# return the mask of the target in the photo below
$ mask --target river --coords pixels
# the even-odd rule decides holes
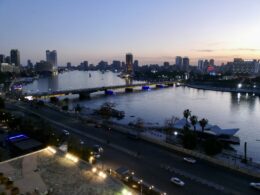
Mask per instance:
[[[126,124],[137,119],[139,117],[143,119],[146,123],[157,125],[163,125],[165,120],[174,116],[181,118],[184,109],[190,109],[192,113],[200,118],[207,118],[211,124],[216,124],[223,128],[240,128],[240,130],[236,135],[240,137],[241,142],[240,146],[234,146],[241,155],[243,152],[243,143],[248,142],[248,156],[253,158],[254,161],[260,161],[260,98],[257,96],[242,94],[235,94],[227,92],[221,92],[201,90],[184,87],[173,87],[171,88],[160,89],[134,93],[119,93],[112,96],[105,96],[98,94],[92,95],[92,99],[80,101],[74,100],[73,104],[79,103],[83,106],[91,108],[97,108],[105,102],[111,102],[115,103],[117,109],[125,111],[126,117],[118,122]],[[68,89],[74,89],[103,86],[122,85],[130,82],[118,77],[116,73],[108,72],[102,73],[98,71],[85,72],[81,71],[64,72],[64,73],[51,77],[41,78],[23,87],[23,90],[29,92]]]

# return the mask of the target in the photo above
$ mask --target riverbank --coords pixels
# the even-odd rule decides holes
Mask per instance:
[[[183,85],[191,88],[206,90],[217,91],[225,92],[238,93],[247,93],[256,95],[260,95],[260,91],[257,89],[251,89],[235,88],[218,87],[214,87],[205,85],[189,84],[187,84]]]
[[[131,127],[127,125],[119,124],[118,123],[103,119],[101,117],[90,115],[74,114],[76,113],[61,111],[65,114],[76,117],[78,119],[88,127],[92,127],[109,129],[112,131],[116,131],[127,135],[129,132],[138,133],[139,138],[150,143],[161,146],[174,151],[200,159],[214,163],[214,164],[228,168],[232,170],[241,172],[241,173],[257,177],[259,177],[260,173],[260,165],[251,161],[247,164],[241,163],[241,159],[237,158],[234,154],[230,154],[226,152],[216,156],[208,156],[196,150],[189,150],[185,149],[179,145],[168,143],[164,140],[159,139],[155,136],[147,135],[150,134],[156,134],[162,136],[163,134],[161,131],[160,135],[157,131],[153,131],[150,129],[146,129],[142,128],[138,129]]]

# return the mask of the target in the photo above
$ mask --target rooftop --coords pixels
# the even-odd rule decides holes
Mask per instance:
[[[0,163],[0,170],[4,175],[14,182],[14,186],[19,188],[21,194],[47,194],[48,190],[52,194],[74,195],[78,194],[109,195],[120,194],[121,191],[125,186],[118,181],[111,177],[106,177],[105,179],[92,172],[92,166],[82,161],[73,161],[72,159],[64,157],[67,155],[61,151],[54,152],[53,150],[44,149],[23,156],[6,161]],[[2,185],[0,187],[0,193],[5,190]]]

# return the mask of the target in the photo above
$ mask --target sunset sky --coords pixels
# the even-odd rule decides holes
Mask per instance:
[[[20,50],[22,63],[26,64],[28,58],[34,62],[45,58],[45,49],[56,49],[58,53],[58,61],[61,66],[69,61],[76,65],[85,59],[92,63],[96,63],[102,59],[110,62],[114,59],[123,60],[126,52],[132,52],[141,64],[152,63],[162,63],[166,60],[173,64],[176,55],[189,56],[192,64],[196,65],[199,58],[215,58],[218,64],[236,57],[242,57],[248,59],[255,58],[260,59],[260,0],[219,0],[215,1],[209,0],[0,0],[0,19],[1,23],[0,34],[0,53],[7,55],[13,47]]]

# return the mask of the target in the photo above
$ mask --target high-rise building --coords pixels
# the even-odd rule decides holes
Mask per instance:
[[[203,71],[204,63],[204,61],[202,60],[198,60],[198,69],[202,71]]]
[[[133,67],[134,70],[137,70],[139,66],[139,61],[138,60],[134,60]]]
[[[188,57],[184,57],[183,59],[182,70],[185,70],[185,72],[188,68],[190,64],[190,61]]]
[[[163,63],[164,68],[165,67],[169,67],[170,65],[170,63],[166,61]]]
[[[6,56],[5,59],[5,63],[11,64],[11,61],[10,56]]]
[[[113,60],[112,64],[111,65],[113,70],[120,70],[121,68],[121,62],[117,60]]]
[[[232,70],[233,74],[255,74],[259,73],[260,68],[260,64],[259,63],[257,60],[247,61],[242,60],[244,59],[234,59],[234,62],[230,64],[232,64]]]
[[[205,60],[203,66],[203,71],[207,70],[208,66],[210,65],[208,60]]]
[[[53,65],[53,66],[57,66],[57,54],[56,50],[51,51],[47,50],[46,51],[46,61]]]
[[[175,61],[176,67],[177,65],[180,69],[182,66],[182,57],[181,56],[177,56]]]
[[[53,65],[49,62],[43,61],[43,60],[41,61],[36,63],[35,66],[35,71],[40,74],[49,74],[53,73]]]
[[[5,55],[1,54],[0,55],[0,64],[3,63],[5,63]]]
[[[214,66],[215,64],[214,63],[214,59],[210,59],[209,64],[211,65],[209,66]]]
[[[132,73],[133,75],[133,55],[131,53],[127,53],[126,56],[126,73],[131,75]]]
[[[14,64],[16,66],[20,66],[20,53],[18,49],[12,49],[10,52],[10,58],[11,64]]]
[[[34,68],[33,67],[33,62],[32,64],[31,60],[27,60],[27,67],[30,69]]]

